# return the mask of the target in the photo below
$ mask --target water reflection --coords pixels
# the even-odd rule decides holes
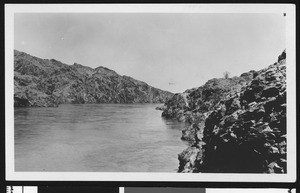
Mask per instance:
[[[157,104],[136,104],[132,105],[116,104],[86,104],[82,105],[62,105],[57,108],[15,108],[15,165],[16,171],[69,171],[134,172],[176,172],[178,165],[177,154],[187,147],[181,140],[181,130],[186,124],[177,121],[167,120],[161,117],[161,111],[154,110]]]
[[[181,130],[185,127],[189,125],[188,123],[181,122],[177,120],[164,118],[165,117],[161,117],[162,120],[166,126],[167,129],[175,129],[179,130],[177,129]]]

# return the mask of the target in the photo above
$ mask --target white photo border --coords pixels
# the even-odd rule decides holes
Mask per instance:
[[[119,181],[154,182],[154,181],[167,182],[296,182],[296,58],[296,41],[295,36],[296,32],[295,25],[295,4],[26,4],[6,4],[5,7],[5,160],[6,180],[21,181]],[[287,62],[287,129],[287,174],[251,174],[199,173],[174,173],[112,172],[16,172],[14,167],[15,163],[14,156],[14,109],[13,96],[14,84],[13,80],[14,74],[13,66],[14,48],[14,13],[50,13],[56,13],[282,13],[286,13],[286,40]]]

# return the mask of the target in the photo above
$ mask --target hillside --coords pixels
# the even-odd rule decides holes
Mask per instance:
[[[121,76],[114,71],[101,66],[94,69],[75,63],[72,65],[68,65],[56,60],[52,59],[51,60],[38,58],[16,50],[14,52],[14,107],[26,107],[30,106],[37,107],[52,107],[67,103],[81,104],[86,103],[162,103],[174,94],[150,86],[144,82],[136,80],[128,76]]]
[[[190,146],[179,154],[179,172],[232,173],[286,173],[286,65],[286,54],[285,50],[278,58],[277,62],[262,70],[258,71],[252,71],[243,74],[239,77],[215,79],[210,80],[203,86],[185,91],[184,93],[176,94],[164,104],[162,116],[167,118],[176,119],[190,123],[190,125],[182,130],[182,139],[189,141]]]

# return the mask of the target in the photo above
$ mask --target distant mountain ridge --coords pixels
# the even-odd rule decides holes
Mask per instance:
[[[38,107],[51,107],[66,103],[82,104],[85,103],[163,103],[174,94],[170,92],[161,90],[153,87],[144,82],[136,80],[128,76],[121,76],[114,71],[102,66],[100,66],[94,69],[77,63],[72,65],[68,65],[54,59],[42,59],[14,49],[14,107],[27,107],[31,106]]]

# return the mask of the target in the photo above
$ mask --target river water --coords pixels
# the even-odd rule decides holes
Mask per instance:
[[[176,172],[178,167],[178,154],[188,146],[180,140],[181,134],[181,130],[185,124],[176,121],[166,120],[160,116],[162,112],[154,109],[160,104],[86,104],[80,105],[67,104],[61,105],[57,108],[15,108],[15,138],[15,171],[44,171],[67,172],[71,171],[84,172]]]

